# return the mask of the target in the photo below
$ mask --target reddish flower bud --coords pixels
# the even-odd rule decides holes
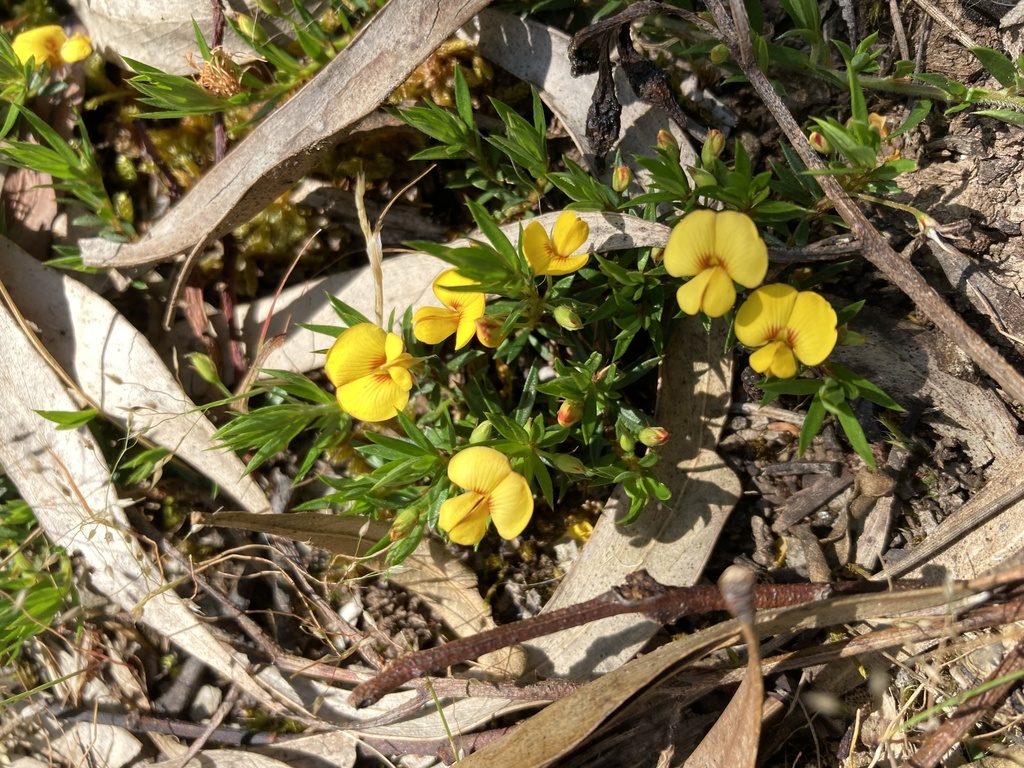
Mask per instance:
[[[808,137],[808,141],[815,150],[821,154],[831,154],[833,149],[830,143],[824,135],[817,131],[812,131]]]
[[[661,149],[666,150],[674,157],[678,160],[679,154],[679,148],[678,141],[672,133],[666,130],[662,129],[657,133],[657,147]]]
[[[583,412],[583,406],[581,402],[570,400],[564,400],[561,404],[557,413],[557,421],[560,426],[568,427],[576,423],[581,419]]]
[[[504,323],[504,317],[493,315],[487,315],[476,319],[476,335],[481,344],[489,348],[497,348],[507,337],[507,333],[502,333],[501,330]]]
[[[661,427],[646,427],[640,431],[638,438],[641,443],[648,447],[656,447],[665,444],[668,440],[670,435],[667,430]]]
[[[704,168],[710,167],[713,163],[714,159],[718,158],[724,150],[726,142],[725,136],[718,129],[712,129],[708,133],[702,148],[701,154],[701,158]]]
[[[614,191],[620,193],[624,192],[629,186],[633,178],[633,173],[629,167],[622,165],[617,165],[612,169],[611,186]]]

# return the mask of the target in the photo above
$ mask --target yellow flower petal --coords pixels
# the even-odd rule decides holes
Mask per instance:
[[[789,378],[795,375],[797,371],[796,360],[789,346],[784,341],[774,341],[755,351],[750,357],[750,365],[755,371],[780,378]]]
[[[364,376],[337,388],[336,395],[340,407],[354,418],[363,421],[372,422],[383,421],[394,417],[398,411],[404,409],[409,399],[409,389],[397,384],[389,373]]]
[[[798,294],[789,319],[789,342],[799,360],[807,366],[818,365],[828,357],[837,342],[837,316],[829,302],[818,294],[810,291],[805,291]]]
[[[420,341],[427,344],[438,344],[446,339],[459,329],[459,313],[450,309],[431,307],[422,307],[415,312],[413,319],[414,325],[413,332],[415,337]]]
[[[489,493],[489,511],[496,530],[505,539],[515,538],[523,531],[531,519],[534,506],[532,493],[528,484],[523,476],[516,472],[511,472]]]
[[[399,361],[402,356],[406,354],[404,351],[404,343],[400,336],[393,333],[387,333],[384,347],[386,360],[388,364],[393,364]]]
[[[476,334],[477,327],[476,320],[483,316],[484,308],[484,301],[481,295],[479,315],[468,311],[458,314],[455,349],[457,350],[462,348],[468,344]]]
[[[547,233],[539,222],[533,221],[524,230],[522,236],[523,253],[536,275],[544,274],[543,270],[548,266],[552,256],[552,247]]]
[[[715,251],[715,222],[717,214],[709,210],[697,210],[688,214],[673,228],[664,251],[663,260],[667,273],[674,277],[693,277],[710,265]]]
[[[542,270],[535,270],[535,275],[545,275],[560,276],[572,273],[583,267],[589,260],[590,254],[583,254],[579,256],[569,257],[555,256],[551,258],[547,266]]]
[[[462,545],[471,546],[477,544],[483,537],[486,532],[488,513],[486,497],[474,492],[468,492],[449,499],[442,504],[439,513],[438,525],[441,530],[445,531],[453,542]]]
[[[89,38],[79,33],[74,35],[63,44],[60,49],[60,58],[66,63],[73,63],[86,59],[92,52],[92,46]]]
[[[686,215],[672,230],[664,254],[664,262],[667,272],[674,277],[691,277],[710,267],[719,265],[725,268],[731,280],[747,287],[755,287],[763,281],[768,263],[766,245],[759,235],[755,223],[745,214],[734,211],[697,210]]]
[[[509,460],[500,452],[492,448],[484,446],[472,446],[459,452],[450,460],[447,471],[449,479],[460,488],[487,495],[507,476],[512,472]]]
[[[12,42],[12,47],[20,62],[26,63],[33,58],[37,68],[45,63],[55,67],[61,63],[60,49],[66,43],[66,37],[62,28],[57,25],[47,25],[23,32],[17,35]]]
[[[385,350],[387,335],[383,329],[371,323],[361,323],[351,327],[338,336],[331,348],[327,352],[325,370],[329,379],[337,388],[358,379],[378,372],[387,361]]]
[[[702,271],[679,288],[677,292],[677,300],[682,311],[687,314],[695,315],[699,311],[703,311],[710,317],[719,317],[729,310],[735,302],[736,294],[731,280],[722,267],[712,267]]]
[[[458,309],[465,306],[472,297],[483,297],[484,294],[449,290],[451,288],[475,285],[475,282],[459,274],[456,269],[450,269],[441,273],[433,282],[432,289],[436,297],[447,307],[451,309]]]
[[[551,240],[555,254],[560,257],[567,258],[584,245],[589,235],[589,225],[571,211],[561,213],[553,227]]]
[[[715,251],[719,261],[725,268],[732,280],[748,288],[754,288],[762,283],[767,272],[768,262],[767,248],[751,218],[745,214],[734,211],[717,212],[715,224]]]
[[[738,340],[744,345],[752,348],[759,347],[776,338],[781,331],[787,327],[798,293],[794,287],[776,282],[753,291],[736,313],[735,332]]]
[[[387,369],[393,382],[398,386],[407,392],[412,388],[413,382],[412,376],[408,369],[401,365],[393,365]]]
[[[711,272],[703,298],[701,306],[702,311],[711,318],[716,318],[722,316],[732,308],[736,300],[736,292],[732,279],[724,268],[718,267],[706,271]]]

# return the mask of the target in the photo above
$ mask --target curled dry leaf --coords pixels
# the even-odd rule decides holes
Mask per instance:
[[[193,403],[144,336],[106,300],[70,276],[40,264],[5,238],[0,241],[0,276],[20,312],[39,329],[38,336],[43,346],[105,415],[125,423],[129,433],[166,448],[202,472],[246,509],[255,512],[270,510],[269,500],[245,470],[244,464],[232,452],[212,451],[214,426]]]
[[[270,696],[247,672],[248,661],[221,643],[165,582],[137,545],[126,519],[124,505],[111,485],[109,468],[86,428],[60,430],[37,414],[37,410],[78,411],[78,404],[68,395],[60,379],[27,338],[6,308],[0,308],[0,380],[0,462],[52,541],[70,552],[79,552],[89,568],[91,586],[188,653],[197,656],[228,677],[271,710],[279,709]]]

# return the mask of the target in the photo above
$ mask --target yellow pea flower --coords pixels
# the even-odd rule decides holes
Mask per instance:
[[[759,235],[755,223],[745,214],[733,211],[697,210],[685,216],[673,229],[665,249],[663,259],[667,271],[671,276],[691,278],[677,290],[677,300],[683,313],[694,315],[700,310],[710,317],[723,316],[737,300],[734,282],[751,289],[757,286],[764,280],[768,264],[767,247]]]
[[[91,39],[79,33],[68,39],[59,25],[48,25],[20,33],[13,40],[12,47],[19,60],[24,64],[33,58],[37,68],[45,63],[52,67],[83,60],[92,53]]]
[[[431,307],[423,307],[417,310],[413,317],[415,338],[427,344],[438,344],[454,333],[456,337],[455,349],[460,349],[466,345],[477,332],[477,320],[485,315],[485,297],[484,293],[455,291],[451,288],[476,285],[473,281],[462,276],[453,268],[441,273],[433,282],[432,291],[445,308]]]
[[[586,264],[589,259],[589,253],[576,256],[571,255],[585,244],[589,236],[589,225],[580,219],[570,210],[561,214],[554,224],[550,238],[540,223],[535,221],[530,223],[523,232],[523,253],[533,270],[536,276],[547,275],[560,276],[575,272]]]
[[[769,284],[754,291],[741,306],[736,315],[735,332],[740,343],[757,350],[750,356],[750,365],[755,371],[780,378],[790,378],[798,372],[797,360],[808,366],[818,365],[828,357],[837,342],[837,315],[826,299],[812,291],[798,292],[796,288],[785,284]]]
[[[413,382],[409,367],[419,361],[406,352],[401,338],[371,323],[361,323],[351,327],[339,335],[327,353],[325,367],[326,374],[336,388],[336,397],[341,408],[355,418],[367,422],[383,421],[393,417],[407,405]]]
[[[447,472],[450,481],[467,492],[444,501],[440,509],[438,524],[454,543],[465,545],[476,545],[486,533],[488,519],[492,520],[497,531],[504,539],[511,539],[519,535],[531,519],[533,510],[533,497],[528,483],[522,475],[512,470],[508,458],[493,448],[482,446],[471,446],[457,453],[449,463]]]

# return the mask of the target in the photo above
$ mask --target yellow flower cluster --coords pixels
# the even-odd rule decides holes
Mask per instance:
[[[682,311],[691,315],[703,312],[710,317],[723,316],[736,302],[736,284],[751,289],[760,285],[768,270],[767,248],[751,218],[740,212],[699,210],[686,215],[673,229],[664,253],[665,270],[672,276],[691,278],[677,290],[677,300]],[[818,365],[829,356],[837,340],[837,314],[824,298],[811,291],[800,291],[786,284],[770,284],[753,291],[737,312],[735,326],[737,340],[756,351],[750,356],[750,365],[755,371],[780,378],[796,376],[799,362],[809,366]]]
[[[41,67],[44,63],[51,67],[82,61],[92,53],[91,39],[79,33],[67,39],[62,27],[55,25],[49,25],[19,33],[12,42],[12,47],[19,60],[24,64],[32,60],[36,67]]]

